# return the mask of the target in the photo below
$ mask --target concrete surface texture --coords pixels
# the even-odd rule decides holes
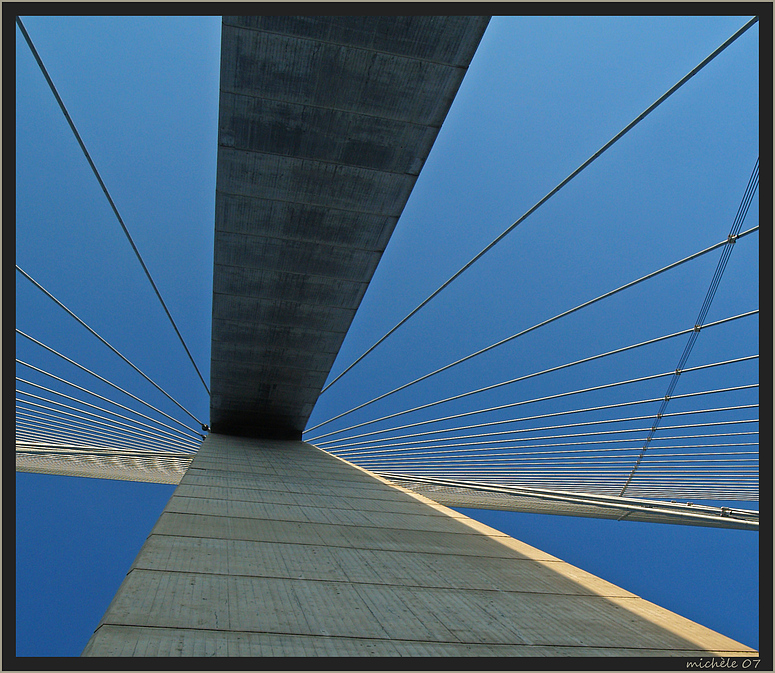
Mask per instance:
[[[668,656],[751,655],[752,650],[562,561],[304,443],[288,440],[261,440],[210,434],[177,488],[84,651],[84,656],[293,656],[336,655]]]
[[[299,439],[345,335],[440,128],[490,17],[328,17],[224,16],[222,32],[211,367],[211,426],[215,432]]]

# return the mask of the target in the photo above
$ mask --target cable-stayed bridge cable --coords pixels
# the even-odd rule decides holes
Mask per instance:
[[[387,392],[335,416],[310,428],[305,432],[310,432],[327,424],[394,394],[449,369],[514,340],[529,333],[621,292],[704,255],[728,243],[728,238],[720,242],[619,287],[534,325],[528,328],[483,348]],[[758,225],[737,236],[738,239],[758,230]]]
[[[23,407],[17,407],[16,431],[23,433],[25,429],[30,433],[52,437],[68,437],[83,441],[87,440],[92,443],[96,441],[110,441],[114,442],[113,446],[132,447],[144,447],[150,450],[162,450],[167,451],[171,449],[182,450],[181,448],[169,443],[161,442],[141,437],[129,437],[127,431],[123,429],[105,429],[111,426],[77,415],[54,409],[60,416],[55,416],[39,409],[51,409],[44,405],[23,401],[35,407],[31,413]],[[193,453],[194,449],[186,452]]]
[[[204,440],[204,436],[198,433],[177,419],[157,408],[145,401],[85,367],[36,339],[16,328],[17,333],[43,348],[103,382],[128,396],[185,428],[197,434]]]
[[[609,457],[616,454],[636,452],[639,448],[623,447],[608,447],[601,449],[593,449],[589,448],[579,449],[560,449],[545,451],[522,451],[512,454],[512,460],[559,461],[576,460],[581,458],[592,461]],[[668,453],[660,453],[658,457],[692,456],[713,456],[742,455],[757,456],[753,460],[758,461],[758,451],[715,451],[713,452]],[[681,445],[673,447],[662,447],[661,451],[667,450],[691,448]],[[439,456],[443,461],[447,456]],[[408,458],[418,459],[422,456]],[[730,446],[724,443],[723,448]],[[393,459],[393,456],[387,456],[388,459]],[[399,460],[404,457],[395,457]]]
[[[364,464],[405,463],[418,462],[422,465],[429,465],[428,460],[442,460],[444,466],[461,462],[472,463],[492,461],[497,462],[513,462],[517,460],[543,460],[547,461],[562,460],[566,465],[569,460],[580,461],[578,465],[586,465],[589,461],[614,459],[619,461],[626,460],[628,468],[631,464],[631,458],[636,456],[640,447],[640,443],[624,447],[607,447],[600,449],[587,449],[587,452],[606,455],[588,455],[584,456],[572,455],[557,456],[562,450],[531,452],[514,451],[513,449],[598,445],[614,443],[638,442],[637,437],[628,439],[540,444],[525,445],[524,447],[491,447],[486,450],[493,453],[486,455],[472,454],[468,448],[465,453],[450,451],[431,451],[421,454],[408,456],[391,454],[379,456],[368,455],[358,459]],[[757,446],[757,442],[746,442],[742,443],[727,442],[723,443],[688,445],[683,444],[661,447],[661,451],[694,448]],[[701,439],[707,437],[732,437],[758,435],[757,431],[747,433],[726,433],[690,435],[662,439],[666,440],[681,439]],[[662,452],[656,455],[657,460],[672,456],[723,455],[737,455],[741,452],[715,452],[704,454],[689,453],[681,454],[666,454]],[[611,454],[622,452],[636,455],[617,456]],[[748,455],[756,456],[757,452],[742,452]],[[567,452],[575,454],[580,452],[571,449]],[[536,458],[539,453],[550,454]],[[758,458],[740,460],[753,460],[758,463]],[[510,453],[502,449],[512,449]]]
[[[205,424],[200,421],[168,393],[115,348],[69,309],[16,264],[17,270],[52,300],[112,351],[176,405],[204,428]]]
[[[493,426],[572,414],[611,409],[650,403],[661,402],[664,398],[658,397],[626,402],[554,412],[510,419],[505,419],[483,423],[452,427],[431,431],[435,433],[441,433]],[[759,383],[674,395],[672,399],[683,399],[712,394],[718,394],[758,388]],[[346,438],[347,440],[365,436],[371,436],[387,432],[425,425],[461,416],[460,415],[426,420],[374,431]],[[729,409],[757,408],[758,405],[742,405],[722,408]],[[426,435],[426,432],[412,434],[389,438],[392,439]],[[538,399],[523,401],[524,404],[536,401],[541,401],[545,398],[536,398]],[[669,376],[670,372],[661,376]]]
[[[586,468],[595,469],[602,465],[614,465],[624,468],[624,474],[630,466],[638,446],[599,449],[610,452],[602,455],[580,454],[564,455],[559,449],[549,455],[536,455],[537,452],[518,452],[493,454],[485,456],[455,455],[438,455],[407,457],[364,458],[362,467],[371,470],[382,470],[388,465],[412,466],[445,470],[450,467],[466,465],[489,466],[506,465],[522,470],[528,467],[536,467],[549,469],[560,468],[564,469],[571,465]],[[757,446],[755,442],[726,442],[688,445],[665,446],[663,451],[648,465],[657,467],[696,462],[710,466],[739,465],[758,465],[758,454],[754,451],[729,451],[735,447]],[[722,450],[699,452],[680,452],[684,449],[714,448]],[[665,451],[679,451],[671,454]]]
[[[703,325],[697,326],[626,346],[535,372],[487,386],[390,414],[311,438],[305,441],[314,442],[325,437],[393,418],[453,401],[539,376],[621,353],[689,333],[701,329],[705,329],[734,321],[743,318],[758,314],[758,309]],[[320,443],[321,446],[332,442],[329,441]]]
[[[387,444],[349,449],[346,454],[336,446],[326,449],[341,455],[353,456],[358,453],[364,454],[370,457],[376,455],[403,455],[411,454],[424,455],[428,453],[454,453],[460,447],[475,447],[464,449],[472,452],[487,451],[493,449],[490,445],[501,443],[513,443],[563,438],[592,436],[615,435],[638,432],[648,432],[650,427],[599,431],[595,431],[517,438],[502,438],[491,440],[482,440],[481,437],[497,436],[502,433],[462,436],[439,439],[429,439],[397,444]],[[661,426],[661,430],[685,428],[701,428],[719,425],[742,424],[758,422],[758,419],[739,420],[701,424],[684,424],[673,426]],[[473,439],[477,441],[446,444],[433,444],[429,446],[409,446],[415,444],[440,441],[451,442],[461,439]],[[506,433],[537,431],[535,429],[523,429]],[[675,437],[660,437],[659,440],[669,440]],[[632,439],[616,441],[638,441]],[[712,436],[706,434],[698,436]],[[758,434],[757,431],[749,434]]]
[[[147,451],[178,452],[182,455],[193,455],[195,451],[182,449],[173,445],[159,443],[137,437],[128,437],[123,433],[93,427],[86,422],[69,419],[58,419],[48,414],[25,414],[17,410],[16,440],[23,437],[36,441],[75,442],[82,446],[108,446],[125,450],[141,449]]]
[[[192,456],[195,452],[182,450],[177,447],[155,443],[151,441],[127,437],[121,432],[111,432],[101,428],[95,428],[85,423],[80,423],[76,421],[36,416],[32,414],[27,414],[19,419],[16,441],[54,443],[75,445],[83,447],[108,448],[123,451],[149,451],[165,453],[176,453],[186,456]]]
[[[122,432],[137,435],[141,437],[153,437],[156,442],[174,444],[167,437],[136,428],[120,421],[115,420],[69,405],[41,396],[17,389],[16,393],[66,409],[77,412],[75,414],[29,401],[24,399],[16,398],[17,402],[55,412],[60,415],[83,419],[94,425],[98,425],[102,427],[119,428]],[[183,446],[182,442],[175,440],[175,446]],[[195,450],[199,447],[188,445],[188,449]]]
[[[156,285],[115,204],[65,106],[35,47],[20,18],[16,16],[16,21],[34,57],[73,133],[113,211],[142,268],[188,356],[209,396],[210,392],[199,369],[196,364],[173,318]]]
[[[759,20],[758,16],[753,18],[735,33],[631,122],[526,212],[495,239],[469,261],[361,355],[321,390],[321,394],[325,392],[338,381],[357,364],[462,274],[554,195],[659,106],[743,34]]]
[[[736,238],[745,219],[754,195],[758,187],[759,179],[759,157],[756,161],[742,200],[735,217],[728,239],[728,245],[723,249],[722,257],[717,266],[704,301],[699,313],[697,323],[700,324],[704,321],[714,297],[732,251]],[[690,350],[689,344],[686,348]]]
[[[612,455],[626,453],[629,466],[632,458],[636,457],[641,444],[637,438],[614,440],[535,444],[520,446],[495,446],[483,447],[478,450],[469,448],[470,445],[459,445],[461,449],[438,449],[432,446],[424,450],[409,454],[390,452],[381,454],[377,451],[365,453],[361,456],[345,456],[349,460],[365,461],[362,466],[368,464],[380,464],[386,461],[423,461],[436,459],[444,461],[472,460],[476,457],[485,458],[508,456],[512,459],[559,460],[598,460]],[[659,459],[666,456],[723,455],[741,454],[759,456],[757,451],[736,452],[720,451],[703,454],[690,453],[684,454],[665,454],[665,450],[695,448],[699,446],[727,447],[748,445],[756,446],[756,442],[741,444],[726,443],[718,444],[696,445],[679,444],[657,447],[659,453],[654,455]],[[733,437],[758,435],[758,431],[749,433],[720,433],[689,435],[661,439],[665,441],[676,439],[701,439],[707,437]],[[634,442],[627,446],[605,446],[601,448],[575,448],[559,449],[550,447],[578,446],[585,447],[626,442]],[[538,451],[527,451],[522,449],[547,449]],[[512,453],[506,453],[505,449],[511,449]]]
[[[93,449],[124,450],[129,451],[129,447],[122,445],[120,441],[115,439],[107,439],[93,436],[85,437],[72,431],[52,432],[38,428],[31,429],[21,426],[16,433],[16,442],[25,445],[57,445],[86,450]]]
[[[324,447],[317,444],[318,448],[337,453],[339,457],[349,455],[353,452],[369,451],[386,447],[400,447],[393,450],[410,451],[423,448],[414,445],[438,441],[448,441],[460,439],[471,439],[559,429],[576,428],[605,424],[630,422],[638,420],[653,419],[653,414],[629,417],[597,420],[574,423],[558,424],[540,427],[520,428],[491,432],[470,434],[454,437],[422,439],[394,444],[364,446],[376,442],[422,436],[428,437],[438,434],[439,430],[429,430],[422,433],[383,438],[364,440],[347,444],[336,444]],[[719,412],[749,408],[758,408],[758,405],[742,405],[736,406],[685,411],[665,414],[666,417]],[[755,422],[759,419],[744,419],[738,420],[713,422],[709,423],[687,424],[680,426],[663,426],[662,430],[677,427],[700,427]],[[599,431],[590,434],[603,434],[621,432],[630,432],[630,429],[610,431]]]
[[[140,412],[85,388],[21,360],[17,358],[16,363],[40,373],[44,375],[90,395],[134,414],[172,431],[178,433],[188,440],[192,439],[192,435],[200,440],[203,439],[203,435],[195,431],[184,426],[192,434],[188,434],[168,424]],[[24,379],[17,377],[17,380],[24,381]],[[27,381],[31,385],[38,385]]]
[[[198,442],[187,436],[185,439],[145,423],[124,415],[60,392],[50,388],[31,382],[16,376],[17,381],[41,390],[52,393],[74,402],[105,413],[129,421],[137,426],[142,426],[157,436],[162,436],[181,444],[190,444],[198,447]],[[18,389],[17,392],[27,393]]]
[[[755,164],[720,259],[718,263],[697,318],[695,322],[696,328],[691,334],[689,338],[672,377],[668,385],[667,391],[654,420],[652,429],[645,441],[631,472],[623,486],[619,495],[623,496],[642,462],[653,436],[659,425],[680,377],[700,332],[699,326],[704,321],[714,298],[735,243],[739,236],[739,231],[744,221],[759,182],[759,157]]]

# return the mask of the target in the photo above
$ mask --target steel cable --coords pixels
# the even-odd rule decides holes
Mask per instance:
[[[110,427],[120,427],[124,433],[130,433],[144,438],[153,437],[155,441],[160,443],[178,447],[187,446],[188,450],[196,450],[196,447],[179,443],[174,443],[164,436],[153,434],[143,430],[140,430],[119,421],[115,421],[81,409],[37,395],[16,390],[18,393],[66,409],[77,412],[79,414],[74,414],[26,400],[17,398],[17,402],[44,409],[73,418],[87,420],[91,423],[101,426]],[[93,418],[102,420],[91,420]]]
[[[653,415],[618,419],[609,419],[576,424],[566,424],[533,428],[525,428],[486,433],[480,433],[443,438],[448,441],[463,439],[477,439],[477,444],[486,444],[480,438],[539,431],[563,428],[573,428],[604,423],[620,422],[653,418]],[[336,451],[338,455],[345,455],[353,451],[380,449],[387,447],[395,447],[395,451],[409,451],[424,448],[410,446],[429,442],[440,441],[436,439],[423,439],[393,444],[374,445],[366,447],[362,445],[378,441],[389,441],[395,438],[385,438],[378,440],[367,440],[363,442],[346,445],[336,445],[325,448],[330,451]],[[662,430],[679,428],[702,427],[758,422],[758,419],[750,419],[679,425],[673,426],[662,426]],[[561,437],[599,435],[645,431],[649,428],[637,428],[602,431],[594,431],[569,434],[561,434],[553,437]],[[500,441],[523,441],[521,440],[504,438]],[[437,433],[431,431],[423,434],[430,435]],[[357,449],[347,448],[351,446],[362,447]]]
[[[17,420],[17,427],[16,431],[18,436],[31,436],[52,439],[69,438],[70,441],[75,440],[86,442],[85,446],[97,445],[101,442],[107,446],[129,449],[136,445],[144,447],[148,450],[154,450],[154,444],[139,440],[132,440],[132,442],[118,434],[92,428],[82,428],[77,426],[84,425],[76,420],[62,421],[54,421],[28,415]],[[160,450],[170,450],[166,446],[158,448]],[[104,442],[113,442],[108,445]]]
[[[644,276],[572,308],[479,350],[387,392],[335,416],[310,428],[306,432],[314,430],[372,404],[471,359],[542,327],[594,304],[688,262],[698,258],[728,243],[727,239],[720,242]],[[739,239],[759,229],[758,225],[738,235]]]
[[[210,392],[199,369],[196,364],[152,277],[123,220],[115,204],[65,106],[34,45],[18,15],[15,20],[40,69],[71,129],[115,215],[141,266],[177,335],[209,396]]]
[[[321,390],[321,394],[325,392],[400,327],[497,244],[541,206],[633,128],[667,99],[758,21],[758,17],[754,17],[728,39],[631,122],[533,206],[437,289],[345,369]]]
[[[19,272],[52,300],[112,351],[163,394],[200,425],[204,430],[205,424],[200,421],[189,411],[183,406],[115,348],[69,309],[16,264],[16,268]]]
[[[157,419],[151,417],[136,410],[94,392],[35,366],[25,362],[17,358],[16,363],[26,367],[83,392],[137,415],[172,431],[178,433],[187,439],[191,439],[192,435],[184,433],[176,428]],[[184,426],[188,430],[196,437],[200,440],[203,439],[203,435],[195,431]],[[24,380],[17,377],[17,380]]]
[[[678,332],[662,336],[570,362],[487,386],[390,414],[304,440],[310,442],[316,442],[322,438],[407,414],[429,408],[508,385],[550,373],[614,355],[689,333],[697,329],[696,326]],[[700,326],[700,329],[706,329],[747,317],[758,314],[758,309],[706,324]],[[329,441],[320,445],[332,443]]]
[[[403,425],[377,432],[384,432],[448,420],[520,406],[533,403],[566,397],[579,394],[607,389],[624,385],[658,379],[674,375],[673,371],[620,381],[541,397],[470,411]],[[723,366],[758,359],[758,354],[709,364],[686,368],[684,372],[697,371],[719,366]],[[655,398],[659,400],[664,398]]]
[[[199,445],[189,436],[180,437],[132,418],[105,408],[65,394],[50,388],[32,382],[16,376],[17,381],[41,390],[55,394],[88,407],[92,408],[131,422],[148,429],[160,435],[172,439],[181,444],[186,444]],[[17,392],[21,392],[17,388]]]
[[[466,442],[449,444],[435,444],[428,446],[409,446],[400,444],[371,446],[348,449],[346,453],[333,448],[327,450],[340,456],[352,457],[359,454],[367,457],[388,455],[392,456],[413,454],[424,455],[427,450],[434,449],[433,453],[454,453],[457,447],[476,447],[465,449],[470,452],[489,451],[496,447],[490,445],[501,443],[515,443],[577,437],[592,437],[639,432],[647,433],[650,428],[636,428],[631,429],[563,434],[517,438],[502,438],[494,440]],[[692,435],[691,437],[727,436],[739,434],[759,434],[756,430],[738,433],[706,434]],[[664,441],[688,437],[686,436],[655,437],[654,441]],[[676,428],[685,427],[707,427],[698,424],[685,426],[671,426]],[[758,422],[757,418],[751,421],[733,421],[729,423],[745,423]],[[451,437],[444,440],[457,440],[463,437]],[[640,441],[631,438],[615,441]],[[726,423],[718,423],[715,425],[726,425]],[[423,440],[430,442],[435,440]]]
[[[755,164],[721,256],[717,265],[695,323],[695,330],[691,333],[674,373],[669,382],[667,391],[656,415],[652,430],[643,445],[641,452],[620,492],[620,496],[623,496],[635,473],[641,464],[668,404],[695,344],[700,332],[699,326],[705,319],[714,298],[735,243],[739,237],[739,233],[759,183],[759,157]]]
[[[514,423],[586,412],[598,411],[650,403],[660,402],[663,398],[659,397],[640,400],[589,407],[529,416],[447,428],[381,439],[377,441],[407,437],[424,436],[428,434],[436,434]],[[758,388],[760,384],[750,384],[746,385],[701,391],[673,396],[673,399],[687,398],[705,395],[732,392],[749,389]],[[369,432],[343,439],[352,439],[364,436],[371,436],[387,432],[434,423],[442,419],[430,419],[428,420]],[[721,410],[727,410],[751,408],[758,408],[758,404],[740,405],[722,408]],[[593,421],[590,423],[606,422],[607,421]],[[699,412],[687,411],[686,414]],[[652,414],[647,418],[653,418]]]
[[[17,327],[15,332],[24,337],[55,355],[61,358],[85,372],[91,375],[115,389],[123,393],[147,407],[200,436],[203,440],[205,436],[200,434],[177,419],[146,402],[140,398],[129,392],[64,355],[20,330]]]

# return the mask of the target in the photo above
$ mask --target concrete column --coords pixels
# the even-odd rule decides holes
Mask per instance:
[[[665,656],[752,655],[751,649],[642,599],[633,594],[414,493],[393,486],[374,475],[301,442],[258,440],[210,434],[177,488],[84,651],[84,656],[287,656],[346,655]]]

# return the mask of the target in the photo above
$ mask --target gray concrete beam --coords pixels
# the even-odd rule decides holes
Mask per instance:
[[[210,424],[216,432],[257,436],[300,437],[341,344],[434,141],[487,24],[488,17],[253,17],[223,17],[218,163],[217,167]]]
[[[269,237],[287,237],[292,240],[313,242],[371,251],[384,250],[398,218],[390,215],[372,214],[356,210],[345,210],[299,203],[294,201],[281,201],[226,194],[222,194],[216,201],[216,220],[219,224],[219,231],[249,234],[255,234],[257,221],[262,223],[262,232]]]
[[[466,66],[478,46],[479,35],[470,29],[472,19],[478,21],[483,32],[488,17],[427,16],[423,17],[336,16],[328,17],[280,16],[265,17],[245,16],[224,16],[223,21],[224,25],[261,30],[336,44],[345,44],[369,50],[382,51],[408,57],[451,65]]]

